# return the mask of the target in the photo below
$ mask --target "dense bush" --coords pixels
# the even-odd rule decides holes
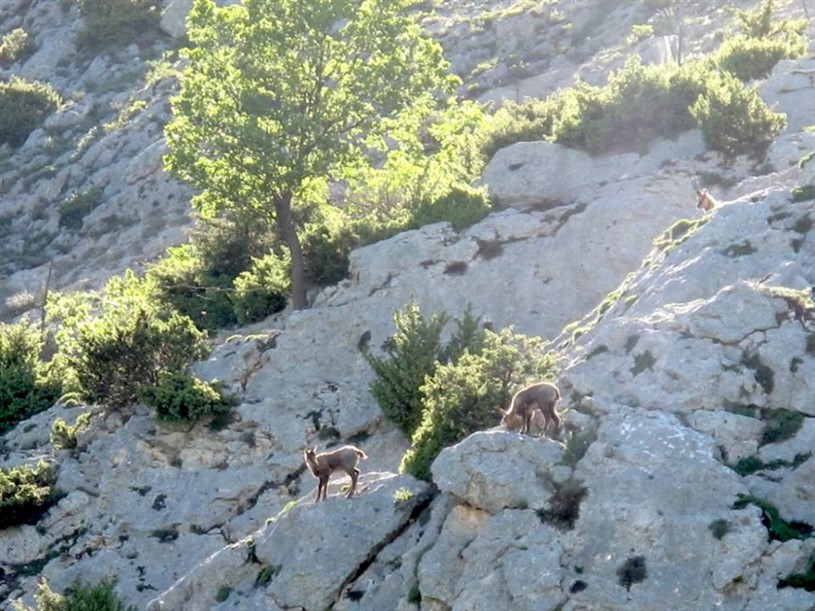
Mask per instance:
[[[50,407],[61,394],[61,383],[58,375],[49,364],[42,363],[40,359],[44,343],[43,333],[38,327],[24,320],[13,325],[0,324],[0,436],[21,420]]]
[[[23,60],[30,56],[36,49],[36,45],[32,37],[22,28],[15,28],[5,35],[0,42],[0,67],[7,68],[16,62]]]
[[[0,468],[0,529],[22,524],[34,524],[56,501],[56,494],[53,487],[56,477],[55,468],[42,461],[35,465],[23,465],[12,468]]]
[[[702,94],[692,107],[691,112],[699,124],[706,144],[710,148],[731,156],[745,154],[760,156],[785,125],[785,115],[771,111],[754,88],[745,88],[738,79],[726,73],[722,73],[715,86],[709,87],[706,93]]]
[[[403,457],[400,470],[429,481],[431,464],[443,447],[457,443],[472,433],[497,425],[500,420],[498,408],[509,403],[511,389],[531,380],[553,376],[553,359],[544,353],[545,345],[542,341],[515,334],[506,329],[498,334],[486,330],[482,347],[473,351],[466,350],[455,362],[438,366],[433,374],[427,378],[421,390],[425,402],[421,421],[412,438],[412,446]]]
[[[428,321],[423,317],[417,302],[410,302],[402,311],[395,314],[396,333],[388,341],[386,347],[387,358],[376,357],[367,350],[365,356],[377,376],[371,384],[371,392],[386,416],[396,424],[407,437],[411,437],[420,423],[424,407],[422,385],[441,363],[453,362],[466,351],[478,351],[483,347],[485,340],[485,331],[468,306],[461,319],[454,319],[455,328],[446,345],[441,342],[442,332],[449,319],[446,313],[435,313]]]
[[[198,330],[190,319],[175,312],[167,313],[162,309],[149,283],[140,281],[129,271],[123,278],[115,278],[109,282],[99,305],[98,315],[76,322],[70,341],[64,348],[68,364],[75,374],[82,397],[88,401],[103,402],[114,408],[136,401],[141,385],[156,384],[162,371],[181,371],[194,360],[206,355],[206,334]]]
[[[90,51],[110,46],[127,46],[145,34],[157,32],[161,13],[161,0],[76,0],[80,13],[85,21],[85,27],[77,34],[77,47]]]
[[[199,329],[214,330],[236,324],[238,320],[233,303],[234,291],[233,283],[238,276],[251,268],[253,259],[259,259],[269,253],[274,243],[270,226],[261,219],[232,216],[218,219],[200,219],[188,244],[168,249],[167,256],[149,268],[146,276],[157,285],[161,299],[180,313],[191,318]]]
[[[396,332],[386,346],[387,358],[380,358],[367,351],[365,356],[376,376],[371,385],[371,393],[387,417],[398,426],[407,437],[411,437],[420,423],[423,405],[421,387],[426,377],[434,372],[442,353],[440,337],[448,318],[446,314],[434,314],[428,321],[422,316],[419,305],[412,301],[402,311],[395,314]]]
[[[119,599],[114,590],[115,580],[111,578],[106,578],[96,584],[89,584],[78,580],[68,587],[63,595],[53,592],[45,579],[38,583],[39,592],[35,595],[36,608],[28,608],[18,601],[12,601],[12,611],[136,611],[135,606],[126,607]]]
[[[146,404],[156,409],[157,419],[169,422],[196,422],[202,420],[210,420],[213,428],[220,428],[225,424],[232,407],[238,403],[235,399],[224,395],[218,382],[209,383],[189,374],[177,372],[162,372],[159,376],[158,383],[154,385],[145,385],[141,387],[140,398]]]
[[[61,102],[60,96],[48,85],[35,82],[29,82],[13,75],[8,82],[0,83],[0,145],[7,143],[15,147],[23,144],[30,133],[40,125],[48,115],[55,111]]]
[[[716,55],[716,59],[720,68],[732,74],[742,81],[746,81],[767,77],[778,62],[782,59],[800,57],[806,50],[806,44],[803,38],[791,41],[783,39],[771,38],[757,38],[737,37],[726,40]]]
[[[489,157],[502,147],[524,140],[546,140],[581,149],[592,154],[645,149],[654,138],[670,137],[695,126],[702,128],[708,148],[730,154],[759,152],[763,143],[775,136],[782,122],[781,116],[772,112],[754,90],[746,88],[725,69],[735,71],[741,78],[751,78],[768,72],[779,58],[797,56],[802,49],[800,40],[776,39],[737,39],[726,44],[719,55],[667,69],[663,66],[643,66],[638,57],[631,57],[622,69],[612,72],[605,87],[597,87],[580,82],[573,87],[559,90],[545,100],[530,100],[520,104],[506,103],[493,116],[491,122],[484,128],[481,141],[484,154]]]
[[[461,230],[470,226],[481,220],[491,211],[492,207],[486,190],[473,188],[466,185],[457,185],[444,195],[434,200],[421,202],[412,214],[411,225],[417,227],[437,222],[446,221],[451,223],[455,229]]]
[[[262,320],[270,315],[283,310],[287,303],[287,295],[290,291],[289,263],[290,259],[286,250],[285,256],[270,254],[264,257],[253,260],[251,268],[247,271],[240,274],[234,281],[235,293],[233,297],[233,310],[240,325],[250,324]]]

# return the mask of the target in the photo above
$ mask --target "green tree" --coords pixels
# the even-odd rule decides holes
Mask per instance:
[[[173,101],[173,118],[166,129],[169,152],[166,158],[167,170],[200,190],[192,204],[205,215],[215,216],[223,210],[259,211],[274,223],[291,256],[292,307],[299,309],[306,306],[304,263],[299,232],[307,205],[326,201],[326,180],[367,165],[364,154],[375,144],[384,145],[386,135],[410,108],[414,117],[445,101],[457,79],[449,74],[439,44],[423,36],[407,10],[412,3],[407,0],[252,0],[219,9],[213,0],[196,0],[188,18],[190,47],[184,52],[189,62],[182,75],[180,93]]]

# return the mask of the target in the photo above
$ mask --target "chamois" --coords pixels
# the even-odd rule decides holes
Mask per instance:
[[[507,428],[514,429],[521,422],[520,433],[530,434],[530,426],[536,411],[540,411],[545,419],[544,433],[550,422],[554,422],[554,435],[558,435],[560,424],[560,418],[556,412],[555,407],[561,396],[558,388],[552,383],[542,382],[527,386],[516,392],[512,399],[509,409],[505,410],[499,408],[502,414],[502,422]]]
[[[357,481],[360,471],[357,467],[359,459],[366,459],[367,455],[362,450],[351,445],[346,445],[332,451],[316,453],[316,448],[305,449],[304,460],[312,474],[319,480],[315,503],[326,498],[329,478],[334,471],[343,470],[351,477],[351,486],[346,498],[350,497],[355,493]]]
[[[720,206],[718,200],[709,193],[707,188],[700,189],[698,182],[694,179],[692,184],[697,194],[697,199],[696,208],[703,210],[704,212],[708,212]]]

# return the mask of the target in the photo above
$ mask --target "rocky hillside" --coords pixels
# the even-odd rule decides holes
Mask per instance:
[[[787,126],[761,162],[708,152],[697,130],[653,144],[647,152],[593,157],[546,142],[520,142],[497,152],[482,177],[502,208],[462,233],[442,222],[352,252],[350,277],[316,295],[311,309],[285,314],[220,337],[210,358],[194,366],[201,378],[221,380],[242,399],[233,422],[223,431],[158,425],[146,406],[127,413],[58,405],[22,423],[4,438],[0,467],[47,458],[59,464],[58,488],[66,494],[37,524],[0,530],[0,602],[20,598],[31,605],[40,575],[60,592],[78,577],[90,582],[115,575],[119,597],[142,610],[258,609],[672,609],[807,610],[815,607],[815,592],[795,584],[815,563],[815,320],[807,297],[815,284],[815,200],[799,197],[796,187],[815,184],[815,161],[799,169],[797,161],[815,148],[815,102],[815,53],[780,63],[760,87],[765,100],[787,115]],[[70,102],[17,150],[5,149],[0,173],[4,320],[36,305],[52,259],[56,287],[100,286],[109,275],[138,266],[184,238],[190,193],[161,171],[162,131],[175,81],[149,64],[183,32],[184,1],[167,2],[163,38],[89,59],[78,55],[71,40],[81,23],[72,2],[0,0],[4,30],[24,26],[35,34],[39,51],[3,72],[49,80]],[[434,486],[396,472],[408,442],[384,417],[368,390],[373,374],[358,348],[365,337],[376,349],[393,333],[393,314],[413,297],[425,312],[461,313],[469,303],[491,325],[551,339],[563,355],[560,409],[572,438],[567,444],[492,428],[443,451],[432,467]],[[552,2],[445,2],[427,19],[474,98],[498,100],[545,94],[579,76],[598,82],[631,51],[653,62],[666,61],[677,41],[668,36],[624,43],[634,24],[663,18],[646,3]],[[367,452],[357,497],[340,497],[341,478],[332,479],[327,503],[312,505],[316,482],[303,465],[302,450],[328,441],[354,442]],[[689,22],[687,49],[708,51],[733,15],[705,2]],[[90,410],[97,414],[75,450],[54,451],[48,441],[52,422]],[[100,198],[77,230],[61,228],[59,206],[73,192]],[[691,178],[718,176],[715,194],[724,203],[707,216],[695,209]],[[792,3],[787,14],[801,17],[804,5]]]

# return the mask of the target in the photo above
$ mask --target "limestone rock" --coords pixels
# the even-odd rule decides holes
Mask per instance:
[[[563,450],[560,443],[544,438],[539,438],[501,430],[475,433],[457,444],[442,451],[431,467],[434,481],[441,491],[451,494],[473,507],[495,514],[506,508],[528,507],[537,508],[543,507],[555,491],[555,484],[568,478],[569,469],[560,464]]]

